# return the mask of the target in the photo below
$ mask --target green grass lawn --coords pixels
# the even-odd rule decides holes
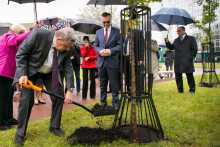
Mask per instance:
[[[183,94],[175,93],[177,90],[175,80],[166,83],[154,85],[153,88],[153,98],[166,139],[158,142],[148,144],[149,147],[169,147],[184,146],[182,147],[190,146],[203,147],[220,146],[220,100],[220,86],[212,88],[206,88],[198,86],[202,76],[195,76],[195,80],[197,84],[195,95],[191,95],[188,91],[188,87],[186,78],[184,78],[184,88],[185,92]],[[62,122],[61,127],[66,133],[65,137],[57,137],[50,133],[48,129],[49,125],[50,117],[48,117],[29,123],[24,146],[27,147],[38,146],[57,147],[70,146],[66,138],[75,131],[74,130],[82,126],[91,128],[98,127],[97,122],[105,129],[110,128],[115,116],[107,116],[100,118],[95,118],[88,112],[81,108],[77,107],[69,111],[65,111],[62,116]],[[11,147],[15,146],[13,141],[16,130],[15,128],[7,131],[0,132],[0,147]],[[117,140],[112,143],[102,142],[100,146],[109,147],[118,146],[147,146],[145,145],[140,145],[136,143],[130,145],[127,140]],[[92,103],[85,106],[92,108],[95,103]],[[112,98],[108,98],[109,104]],[[220,80],[220,75],[217,76]],[[78,146],[84,146],[79,144]]]
[[[194,63],[194,67],[197,68],[203,68],[202,65],[202,63]],[[220,69],[220,63],[215,63],[215,67],[216,69]],[[165,65],[165,63],[159,63],[159,66]]]

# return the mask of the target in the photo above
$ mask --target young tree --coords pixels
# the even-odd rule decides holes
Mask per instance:
[[[205,43],[210,42],[212,37],[213,33],[211,29],[211,23],[213,23],[217,20],[217,16],[215,12],[215,11],[219,6],[219,0],[198,0],[197,2],[199,6],[203,5],[203,11],[201,15],[202,15],[202,19],[200,20],[194,20],[197,22],[193,24],[192,27],[197,28],[205,33],[205,37],[203,39],[202,37],[197,35],[196,37],[200,42]]]
[[[131,80],[131,87],[132,91],[131,92],[131,96],[136,96],[136,85],[135,76],[136,78],[135,71],[135,66],[136,66],[134,62],[134,47],[130,45],[129,46],[129,50],[132,56],[131,58],[130,56],[130,61],[133,61],[129,64],[131,64],[131,69],[132,73]],[[136,15],[134,11],[133,12],[127,12],[127,16],[129,16],[129,14],[131,14],[129,18],[129,28],[127,28],[127,31],[129,35],[129,40],[130,44],[134,44],[130,42],[134,40],[133,39],[134,34],[129,33],[134,31],[132,31],[135,27],[137,21],[138,25],[140,22],[141,21],[136,18],[133,18],[138,20],[135,20],[134,21],[132,17]],[[132,103],[131,126],[131,132],[134,136],[135,135],[138,133],[137,125],[136,114],[136,100],[134,99],[133,98]],[[152,2],[160,2],[163,0],[127,0],[128,7],[129,6],[147,6]],[[132,11],[132,9],[130,10]]]

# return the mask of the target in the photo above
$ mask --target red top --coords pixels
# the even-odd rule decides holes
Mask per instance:
[[[83,57],[83,60],[81,68],[97,68],[97,66],[95,60],[97,60],[98,56],[94,49],[95,48],[91,45],[89,45],[89,49],[86,48],[86,46],[82,46],[80,49],[81,52],[81,56]],[[90,57],[89,58],[86,62],[85,60],[86,57]]]

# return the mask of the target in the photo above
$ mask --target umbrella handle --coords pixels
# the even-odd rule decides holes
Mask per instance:
[[[34,85],[33,84],[30,80],[28,80],[26,85],[24,82],[24,80],[21,85],[28,89],[31,89],[41,92],[42,90],[43,89]]]

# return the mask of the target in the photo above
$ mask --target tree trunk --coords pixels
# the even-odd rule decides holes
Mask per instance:
[[[129,49],[131,70],[131,96],[136,96],[136,83],[135,68],[136,64],[135,66],[134,50],[133,36],[134,32],[132,32],[134,31],[130,32],[129,37]],[[133,99],[132,102],[131,123],[131,131],[132,135],[138,134],[137,133],[137,128],[136,111],[136,99]]]

